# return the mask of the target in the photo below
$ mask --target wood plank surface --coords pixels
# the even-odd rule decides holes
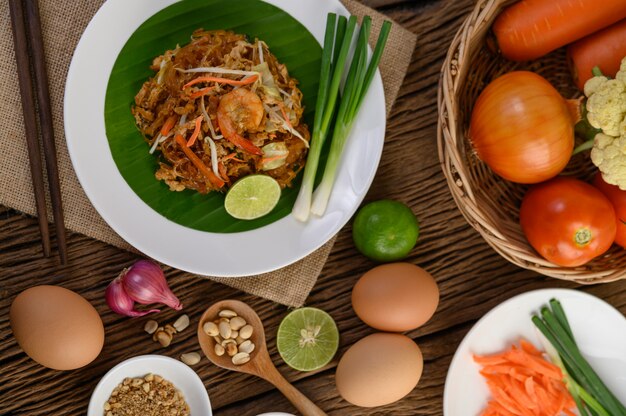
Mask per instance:
[[[335,387],[334,374],[337,358],[322,370],[311,373],[296,372],[283,364],[275,349],[275,334],[280,321],[288,311],[285,307],[179,271],[165,268],[171,287],[183,302],[194,326],[204,310],[215,301],[232,297],[247,302],[256,309],[265,325],[271,356],[281,372],[330,415],[441,415],[444,380],[454,351],[473,323],[494,306],[513,295],[537,288],[574,287],[599,296],[626,313],[626,282],[586,287],[551,279],[513,266],[496,254],[462,218],[453,201],[439,166],[436,150],[436,100],[439,71],[450,41],[473,4],[473,0],[364,0],[419,35],[412,63],[389,120],[386,143],[379,170],[366,200],[389,198],[406,202],[420,219],[422,232],[418,245],[407,260],[423,267],[436,277],[441,293],[441,303],[434,318],[421,328],[408,334],[420,345],[425,357],[425,370],[419,385],[403,400],[384,407],[369,409],[357,408],[342,400]],[[176,336],[172,346],[163,350],[142,331],[146,318],[128,319],[113,314],[104,303],[104,289],[121,270],[134,262],[138,256],[77,234],[68,235],[69,265],[61,268],[55,259],[43,259],[38,233],[37,220],[5,208],[0,208],[0,415],[85,415],[91,391],[105,372],[120,361],[136,355],[156,353],[178,358],[184,352],[199,351],[194,329],[188,329]],[[20,291],[37,284],[59,284],[81,294],[94,305],[103,318],[106,331],[106,346],[95,362],[80,370],[61,372],[45,369],[28,358],[15,342],[10,329],[8,313],[11,302]],[[358,253],[352,243],[350,225],[343,229],[307,304],[326,310],[337,322],[341,335],[339,357],[354,342],[373,331],[356,317],[350,306],[350,292],[357,279],[375,264]],[[208,389],[216,415],[248,416],[270,411],[296,412],[294,408],[266,382],[246,375],[230,373],[213,366],[205,358],[195,368]],[[163,322],[172,321],[179,313],[167,310],[156,317]]]

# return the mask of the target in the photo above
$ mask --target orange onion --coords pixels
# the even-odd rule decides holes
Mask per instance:
[[[480,95],[473,109],[470,125],[469,138],[479,158],[491,168],[495,173],[509,181],[526,184],[539,183],[558,175],[568,163],[574,146],[574,126],[580,117],[580,102],[576,100],[565,100],[549,82],[535,73],[526,71],[514,71],[506,74],[492,81]]]

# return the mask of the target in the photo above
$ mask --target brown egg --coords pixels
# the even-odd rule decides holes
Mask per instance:
[[[352,295],[352,306],[357,315],[368,325],[379,330],[391,332],[402,332],[415,329],[427,322],[434,314],[439,302],[439,292],[436,282],[430,274],[421,268],[409,263],[390,263],[373,268],[362,276],[353,288]]]
[[[19,294],[14,300],[10,309],[10,321],[14,336],[26,354],[41,365],[58,370],[68,370],[82,367],[93,361],[100,354],[104,341],[104,330],[102,320],[93,306],[77,293],[61,287],[43,285],[30,288]]]
[[[423,369],[423,357],[420,349],[414,341],[402,334],[375,333],[360,340],[347,350],[340,360],[336,372],[336,385],[339,392],[344,399],[355,405],[363,407],[372,407],[386,405],[399,400],[411,392],[418,383]]]

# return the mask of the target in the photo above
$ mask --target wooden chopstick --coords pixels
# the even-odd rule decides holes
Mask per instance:
[[[65,231],[62,200],[57,163],[57,158],[50,101],[48,81],[43,44],[39,11],[37,0],[25,0],[25,13],[32,54],[32,63],[39,108],[39,119],[46,165],[48,182],[55,225],[57,244],[62,265],[67,263],[66,235]]]
[[[50,238],[45,200],[45,192],[41,156],[39,152],[36,117],[38,113],[43,144],[53,216],[55,224],[57,243],[62,265],[67,263],[66,237],[63,212],[52,117],[39,11],[37,0],[26,0],[24,8],[23,0],[9,0],[17,65],[29,158],[43,248],[45,257],[50,255]],[[37,96],[38,112],[35,105],[31,67]]]
[[[42,164],[37,135],[35,102],[34,98],[32,81],[30,75],[30,68],[23,7],[21,0],[9,0],[9,5],[12,23],[13,35],[21,97],[27,145],[29,156],[31,176],[34,189],[37,213],[44,254],[47,258],[50,254],[50,238],[48,225]]]

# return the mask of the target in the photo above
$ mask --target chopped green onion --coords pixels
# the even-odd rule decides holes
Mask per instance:
[[[391,28],[391,24],[388,20],[383,23],[375,49],[368,66],[367,63],[367,46],[371,24],[371,20],[367,15],[363,20],[356,47],[344,88],[331,143],[331,147],[322,180],[315,194],[311,210],[316,215],[322,216],[326,209],[334,183],[341,155],[345,144],[365,96],[374,76],[382,55]]]

